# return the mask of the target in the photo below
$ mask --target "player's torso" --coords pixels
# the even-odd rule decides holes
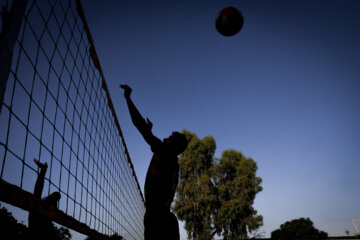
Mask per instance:
[[[154,153],[153,157],[148,170],[145,183],[145,198],[147,206],[152,205],[161,205],[167,208],[170,206],[175,194],[175,190],[178,183],[179,171],[178,158],[174,155],[170,155],[160,154]],[[157,174],[153,174],[154,171],[149,170],[154,168],[157,170]],[[156,166],[156,162],[161,162],[162,164]],[[160,157],[162,159],[156,159]]]

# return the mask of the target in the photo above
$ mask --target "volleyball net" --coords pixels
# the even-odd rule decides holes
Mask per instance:
[[[0,200],[29,211],[37,210],[56,222],[87,235],[100,238],[116,233],[127,239],[143,239],[143,217],[145,210],[143,196],[134,170],[110,96],[80,1],[64,0],[13,0],[2,6],[1,14],[0,57],[0,175],[1,184]],[[40,203],[31,198],[38,173],[34,158],[48,165],[42,198],[54,192],[60,192],[61,196],[58,208],[52,211],[44,211]]]

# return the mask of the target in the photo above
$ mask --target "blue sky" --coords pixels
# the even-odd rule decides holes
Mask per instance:
[[[263,180],[263,191],[256,196],[255,207],[264,218],[264,226],[259,230],[267,236],[286,221],[301,217],[310,217],[317,227],[333,235],[344,235],[346,229],[355,234],[351,219],[360,216],[359,200],[360,110],[360,3],[356,1],[193,1],[107,1],[101,4],[97,1],[87,1],[83,4],[88,22],[127,144],[139,181],[142,186],[151,156],[150,149],[132,124],[121,91],[117,86],[121,83],[128,83],[133,89],[133,100],[143,115],[150,118],[154,125],[153,133],[161,138],[168,136],[172,131],[186,129],[194,132],[201,138],[207,135],[213,135],[217,144],[217,158],[224,149],[236,149],[255,160],[259,168],[257,173]],[[245,20],[244,26],[240,33],[232,37],[224,37],[217,33],[213,23],[217,12],[227,6],[234,6],[243,13]],[[186,239],[186,233],[182,230],[182,238]]]

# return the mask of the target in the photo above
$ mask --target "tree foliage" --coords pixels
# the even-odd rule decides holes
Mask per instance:
[[[276,230],[271,233],[271,239],[276,240],[320,240],[327,239],[328,235],[328,234],[322,231],[320,231],[313,226],[313,222],[308,218],[298,218],[300,219],[295,219],[291,221],[288,221],[281,225],[280,228]]]
[[[224,239],[247,239],[247,232],[252,232],[260,227],[262,223],[262,216],[258,215],[257,214],[252,205],[253,205],[256,194],[262,190],[261,183],[262,179],[256,176],[257,164],[250,158],[246,158],[239,152],[235,150],[226,150],[222,153],[217,170],[217,186],[218,186],[220,206],[215,217],[215,222],[219,229],[222,229],[223,233]]]
[[[253,205],[256,194],[262,190],[260,184],[262,178],[256,177],[257,165],[251,158],[247,158],[241,153],[235,150],[227,150],[223,152],[220,159],[214,158],[216,146],[214,138],[210,136],[200,139],[194,133],[184,130],[183,133],[187,137],[189,144],[187,148],[179,160],[180,170],[180,178],[173,210],[179,219],[185,221],[185,225],[189,238],[194,239],[212,239],[215,234],[222,235],[224,239],[244,239],[248,237],[248,233],[258,229],[262,224],[262,217],[254,210]]]
[[[54,225],[56,235],[55,233],[55,240],[71,240],[72,236],[68,228],[63,227],[61,226],[62,227],[57,227]]]
[[[105,239],[110,240],[123,240],[124,238],[116,233],[112,235]],[[88,237],[84,240],[98,240],[92,237]]]
[[[27,227],[23,224],[18,222],[12,215],[5,207],[1,207],[0,212],[0,222],[1,228],[0,235],[2,239],[7,240],[20,240],[27,239],[27,232],[28,234]]]
[[[2,227],[0,233],[2,237],[1,239],[8,240],[21,240],[30,239],[29,235],[29,231],[27,227],[23,223],[19,223],[5,207],[1,207],[0,212],[0,224]],[[68,228],[62,227],[58,227],[53,224],[53,226],[55,233],[54,240],[70,240],[72,236]]]

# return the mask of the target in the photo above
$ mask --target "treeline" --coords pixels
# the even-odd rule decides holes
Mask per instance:
[[[337,240],[346,239],[351,239],[360,240],[360,236],[337,236],[335,237],[329,237],[325,239],[328,240],[332,240],[339,239]],[[270,238],[251,238],[251,240],[273,240]]]
[[[29,230],[27,226],[22,223],[18,222],[8,210],[0,204],[0,227],[1,225],[0,235],[2,240],[28,240],[29,238]],[[55,231],[55,236],[54,240],[70,240],[72,237],[68,228],[62,227],[58,227],[53,224],[53,227]]]

